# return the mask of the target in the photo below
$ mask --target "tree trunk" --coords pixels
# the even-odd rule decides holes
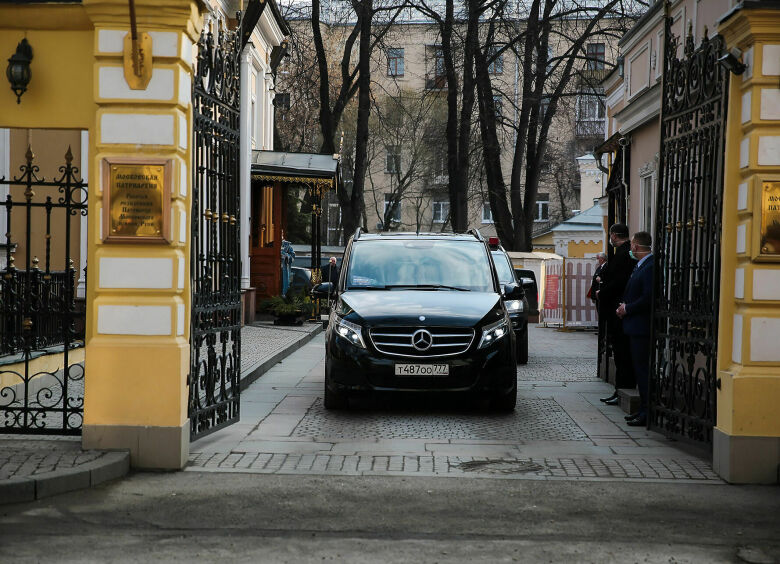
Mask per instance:
[[[369,133],[369,121],[371,105],[371,86],[370,61],[372,38],[373,0],[362,0],[358,5],[358,25],[360,29],[359,44],[358,75],[358,103],[355,150],[354,170],[352,192],[348,195],[342,191],[339,197],[342,204],[342,221],[346,240],[356,229],[360,224],[362,212],[365,178],[368,161],[367,156]]]

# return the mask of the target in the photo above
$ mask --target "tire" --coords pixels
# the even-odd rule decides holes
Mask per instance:
[[[517,398],[517,387],[516,384],[510,392],[493,398],[491,402],[491,406],[494,410],[499,412],[510,413],[515,410]]]
[[[330,381],[329,372],[330,374],[329,364],[326,360],[326,371],[324,389],[324,399],[323,401],[325,409],[330,410],[341,410],[349,407],[348,397],[344,394],[339,393],[332,390],[329,385]]]
[[[326,383],[324,391],[324,407],[328,410],[340,410],[347,409],[349,405],[348,399],[345,395],[332,391]]]
[[[516,347],[517,357],[517,363],[523,365],[527,364],[528,360],[528,329],[526,328],[521,337],[517,341]]]

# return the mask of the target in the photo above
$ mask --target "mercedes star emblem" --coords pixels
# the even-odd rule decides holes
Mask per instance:
[[[432,337],[431,333],[424,329],[420,329],[415,332],[412,336],[412,346],[419,351],[424,351],[429,349],[432,345]]]

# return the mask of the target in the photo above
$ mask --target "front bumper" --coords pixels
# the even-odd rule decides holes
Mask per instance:
[[[517,373],[514,353],[515,339],[514,334],[510,333],[494,344],[483,349],[477,349],[477,338],[465,353],[456,356],[440,358],[416,358],[386,355],[378,352],[370,341],[366,343],[366,348],[357,347],[329,330],[327,340],[326,383],[334,392],[354,394],[373,392],[426,392],[463,393],[482,396],[493,396],[510,392],[516,384]],[[395,363],[410,364],[449,364],[449,376],[395,376]]]

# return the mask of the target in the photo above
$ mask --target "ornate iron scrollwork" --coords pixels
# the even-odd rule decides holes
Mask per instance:
[[[7,186],[10,192],[0,206],[5,222],[3,267],[0,279],[0,355],[5,362],[0,368],[0,433],[49,434],[80,434],[83,420],[83,362],[74,360],[74,349],[83,346],[84,311],[76,302],[77,275],[71,255],[73,242],[78,240],[78,225],[74,228],[75,220],[87,214],[87,185],[79,176],[79,169],[72,165],[73,156],[69,147],[65,157],[65,164],[59,168],[60,177],[49,181],[38,177],[39,167],[34,164],[34,154],[28,146],[25,164],[20,167],[21,174],[10,180],[0,177],[0,186]],[[32,361],[44,355],[59,355],[56,369],[38,371]],[[42,251],[43,260],[33,253],[33,248]],[[23,256],[18,256],[14,249],[22,249]]]
[[[716,371],[722,192],[728,74],[716,61],[726,46],[721,36],[708,37],[706,31],[700,45],[696,49],[690,30],[679,59],[680,41],[671,32],[671,20],[667,19],[663,87],[660,174],[656,224],[655,295],[650,392],[650,426],[673,437],[710,444],[716,417]]]
[[[207,25],[200,36],[193,89],[193,164],[191,268],[192,284],[191,361],[189,381],[189,410],[192,439],[238,421],[240,402],[241,314],[239,148],[240,115],[239,111],[240,85],[239,66],[241,17],[238,13],[237,30],[226,30],[221,22]]]

